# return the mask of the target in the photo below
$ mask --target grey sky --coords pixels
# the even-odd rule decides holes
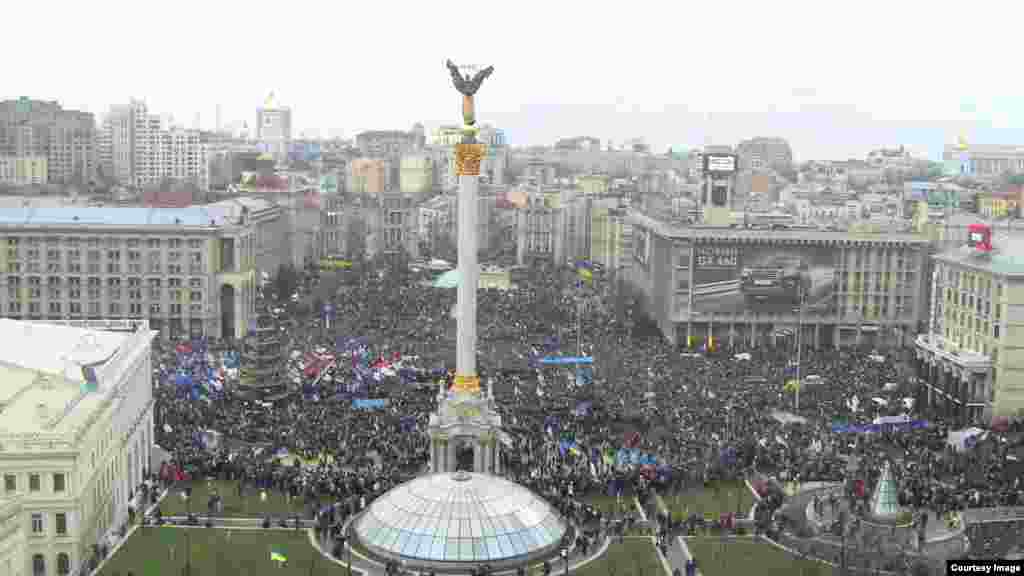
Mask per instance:
[[[933,158],[961,132],[974,142],[1024,143],[1024,118],[1018,106],[1023,85],[1014,66],[1019,47],[1017,28],[1024,10],[1017,3],[978,1],[963,6],[870,0],[843,4],[799,1],[712,3],[634,1],[613,3],[569,1],[463,2],[280,2],[192,1],[155,4],[114,0],[84,3],[61,0],[42,5],[22,2],[5,5],[4,21],[26,24],[5,27],[4,44],[24,53],[6,60],[0,97],[51,98],[98,113],[133,96],[145,99],[155,112],[170,113],[187,125],[199,111],[204,126],[212,127],[218,102],[225,121],[252,119],[269,91],[294,109],[295,129],[350,134],[369,128],[407,128],[419,120],[429,127],[459,121],[460,103],[442,64],[446,57],[461,63],[493,64],[497,70],[479,93],[478,118],[505,128],[513,144],[546,144],[563,136],[588,135],[619,141],[641,135],[657,148],[703,145],[710,130],[715,144],[763,134],[789,137],[800,159],[860,156],[874,146],[903,144]]]

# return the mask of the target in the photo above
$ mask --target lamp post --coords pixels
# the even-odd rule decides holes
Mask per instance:
[[[346,572],[347,576],[351,576],[352,572],[351,567],[351,546],[346,546],[347,540],[346,534],[342,533],[339,537],[339,542],[346,553]]]
[[[796,359],[797,364],[796,369],[795,411],[799,412],[800,391],[802,387],[801,373],[802,347],[802,336],[803,316],[805,300],[805,293],[802,282],[798,288],[798,322],[796,338],[796,344],[797,348]]]
[[[560,551],[560,555],[564,563],[564,572],[565,576],[568,576],[569,572],[569,551],[568,547],[562,547]]]

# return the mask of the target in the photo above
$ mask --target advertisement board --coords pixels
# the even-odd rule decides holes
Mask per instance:
[[[702,313],[729,314],[791,314],[798,310],[801,294],[804,301],[803,313],[810,316],[831,314],[834,309],[834,288],[837,254],[834,249],[822,246],[789,246],[722,244],[704,244],[694,246],[694,266],[691,293],[692,311]]]
[[[704,154],[704,173],[730,174],[736,171],[737,159],[735,155],[727,154]]]

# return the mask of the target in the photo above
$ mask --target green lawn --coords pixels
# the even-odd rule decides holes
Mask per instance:
[[[687,490],[674,494],[662,494],[662,499],[673,515],[680,515],[684,517],[693,514],[703,516],[710,514],[717,518],[720,514],[728,512],[739,512],[744,516],[748,514],[754,502],[754,497],[743,481],[715,482],[705,487]]]
[[[598,493],[591,493],[583,496],[583,501],[593,506],[607,516],[617,517],[622,515],[623,512],[636,514],[637,510],[634,501],[634,497],[623,495],[620,500],[616,497]]]
[[[307,531],[271,531],[140,527],[103,569],[99,576],[127,575],[130,571],[136,576],[180,576],[184,573],[186,557],[190,557],[191,576],[232,576],[236,575],[259,576],[307,576],[311,570],[319,576],[346,576],[345,568],[329,561],[318,553],[309,543]],[[271,551],[282,554],[288,559],[282,566],[271,560]]]
[[[814,561],[795,557],[766,543],[745,539],[733,540],[706,538],[694,538],[685,540],[690,551],[697,562],[699,572],[704,576],[728,576],[754,574],[761,576],[830,576],[834,573],[830,566]]]
[[[604,556],[586,565],[573,574],[577,576],[668,576],[652,542],[646,539],[627,539],[621,543],[612,542]],[[564,573],[564,565],[559,563],[556,570],[552,571],[553,576]]]
[[[213,481],[214,485],[223,499],[223,511],[219,515],[230,517],[261,517],[268,514],[275,516],[297,512],[303,515],[304,509],[304,501],[301,497],[288,504],[283,493],[275,490],[267,490],[267,502],[261,502],[259,490],[248,485],[244,498],[239,499],[237,492],[237,481]],[[205,480],[198,480],[187,483],[178,483],[161,503],[161,511],[164,516],[185,516],[189,506],[181,499],[180,492],[186,485],[192,487],[191,512],[204,516],[207,512],[207,504],[209,495],[208,484]]]

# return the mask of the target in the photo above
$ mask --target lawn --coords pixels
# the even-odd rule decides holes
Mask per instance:
[[[586,565],[579,570],[572,573],[576,576],[668,576],[652,542],[647,539],[626,539],[622,543],[613,542],[602,557]],[[553,576],[564,572],[564,564],[558,563],[552,572]]]
[[[306,576],[312,571],[319,576],[346,576],[345,568],[329,561],[318,553],[309,543],[307,531],[272,531],[141,527],[103,568],[99,576],[127,575],[130,571],[136,576],[180,576],[184,573],[186,557],[190,557],[191,576],[245,575]],[[271,552],[282,554],[288,560],[281,565],[271,559]]]
[[[748,514],[754,502],[754,497],[743,481],[732,481],[730,482],[714,482],[704,487],[687,490],[673,494],[662,494],[662,499],[674,516],[680,515],[684,517],[694,513],[701,517],[710,514],[717,518],[720,514],[728,512],[739,512],[744,516]]]
[[[795,557],[766,543],[745,539],[733,540],[706,538],[695,538],[685,540],[690,552],[697,562],[699,572],[704,576],[728,576],[748,574],[757,574],[761,576],[830,576],[834,573],[830,566],[811,560]]]
[[[620,499],[615,496],[610,496],[596,492],[587,494],[583,497],[583,501],[593,506],[607,516],[617,517],[622,515],[623,512],[635,514],[637,511],[633,495],[623,495]]]
[[[301,497],[288,504],[283,493],[275,490],[267,490],[267,502],[261,502],[259,490],[251,486],[247,487],[243,498],[238,497],[236,481],[213,481],[213,485],[223,499],[223,511],[217,515],[229,517],[261,517],[268,514],[276,517],[284,514],[289,516],[294,513],[304,514],[304,501]],[[190,506],[192,512],[202,516],[206,514],[209,495],[208,483],[204,480],[197,480],[187,483],[178,483],[161,503],[161,511],[164,516],[184,516]],[[186,485],[192,488],[191,505],[187,504],[179,495]]]

